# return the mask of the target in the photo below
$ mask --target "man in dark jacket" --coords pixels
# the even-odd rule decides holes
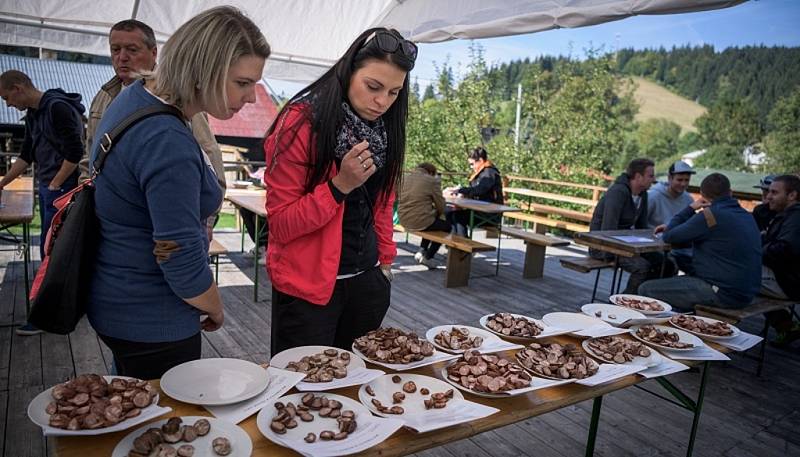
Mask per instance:
[[[655,180],[654,167],[654,162],[648,159],[635,159],[629,163],[625,172],[618,177],[614,183],[605,193],[595,208],[590,225],[590,231],[642,229],[648,228],[647,218],[648,212],[648,190]],[[648,253],[640,256],[630,257],[619,257],[618,261],[621,268],[631,274],[624,293],[635,294],[640,284],[647,279],[659,277],[663,260],[663,255],[659,253]],[[602,259],[613,258],[611,254],[595,250],[590,250],[590,254],[593,258]]]
[[[663,241],[672,244],[691,244],[694,255],[693,262],[695,269],[694,275],[647,281],[639,287],[639,294],[663,300],[682,311],[692,311],[697,304],[728,308],[740,308],[748,306],[760,289],[761,251],[760,233],[751,215],[739,205],[738,201],[731,197],[730,182],[723,174],[712,173],[702,181],[700,190],[702,197],[680,212],[667,224],[656,228],[655,233],[663,233]]]
[[[762,193],[762,203],[753,208],[752,213],[753,216],[761,233],[764,234],[769,224],[776,214],[772,209],[771,211],[767,198],[771,184],[775,178],[775,175],[767,175],[761,179],[759,185],[753,187],[760,189]]]
[[[44,244],[51,221],[56,212],[53,202],[60,196],[76,187],[78,180],[77,167],[83,153],[84,111],[80,94],[65,93],[62,89],[52,89],[42,92],[37,89],[27,75],[17,70],[9,70],[0,75],[0,96],[8,105],[26,113],[25,118],[25,135],[20,155],[6,175],[0,181],[0,191],[9,183],[23,173],[32,162],[38,163],[35,171],[38,182],[39,203],[41,224],[40,255],[44,258]],[[29,324],[17,329],[17,334],[28,335],[42,332]]]
[[[800,300],[800,203],[800,177],[793,175],[783,175],[775,177],[769,188],[766,200],[770,210],[776,214],[769,225],[763,238],[763,245],[761,294],[775,298],[787,300]],[[792,315],[786,310],[767,313],[767,318],[778,333],[775,344],[784,345],[800,337],[800,328],[792,323]]]

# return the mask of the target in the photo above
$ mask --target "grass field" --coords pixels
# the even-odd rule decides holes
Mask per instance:
[[[664,118],[675,122],[681,126],[683,133],[696,130],[693,124],[695,119],[706,112],[706,108],[692,101],[674,93],[655,83],[640,77],[632,77],[637,86],[634,97],[640,107],[639,111],[635,117],[637,121],[641,121],[654,118]]]

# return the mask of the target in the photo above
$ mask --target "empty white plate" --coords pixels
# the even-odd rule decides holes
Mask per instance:
[[[557,327],[568,330],[573,333],[581,331],[591,327],[598,326],[611,327],[611,325],[604,321],[595,317],[588,316],[582,313],[564,312],[553,312],[543,316],[542,320],[547,326]]]
[[[187,403],[201,405],[224,405],[236,403],[253,397],[266,389],[268,382],[267,370],[254,363],[244,360],[228,358],[208,358],[187,362],[172,368],[163,375],[160,386],[164,393],[174,399]]]
[[[598,318],[612,325],[617,326],[631,319],[643,319],[647,317],[640,312],[626,307],[608,304],[599,303],[585,304],[581,307],[581,311],[588,316]]]

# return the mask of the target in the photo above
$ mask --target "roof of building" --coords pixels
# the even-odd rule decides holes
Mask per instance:
[[[110,65],[93,64],[24,57],[4,54],[0,54],[0,67],[4,71],[15,69],[27,74],[37,88],[43,91],[54,88],[61,88],[67,92],[73,92],[81,94],[87,113],[92,100],[102,85],[115,75],[113,69]],[[0,124],[22,124],[23,113],[2,103],[0,107]]]
[[[239,112],[230,119],[226,120],[219,120],[209,116],[209,123],[215,135],[222,136],[248,138],[263,138],[268,128],[276,117],[278,109],[273,99],[268,93],[268,89],[266,85],[260,82],[256,87],[256,102],[254,103],[245,105]]]
[[[101,64],[93,64],[25,57],[5,54],[0,54],[0,70],[16,69],[27,74],[38,89],[43,90],[54,88],[61,88],[67,92],[75,92],[81,94],[83,103],[88,115],[88,110],[92,100],[103,84],[114,76],[113,66]],[[251,138],[261,138],[276,116],[277,107],[265,83],[261,82],[256,86],[256,103],[247,105],[231,119],[222,121],[209,117],[213,134],[222,136]],[[23,113],[0,102],[0,124],[22,125]]]

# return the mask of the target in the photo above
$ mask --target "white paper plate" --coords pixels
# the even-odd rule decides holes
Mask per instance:
[[[218,437],[225,437],[231,442],[231,452],[227,457],[248,457],[252,454],[253,448],[252,442],[249,436],[243,429],[236,425],[226,421],[212,417],[198,416],[182,416],[183,425],[191,425],[200,419],[207,419],[211,425],[210,432],[204,436],[200,436],[190,443],[182,441],[172,445],[176,450],[180,445],[187,444],[194,446],[195,450],[194,457],[219,457],[212,449],[212,441]],[[161,427],[168,419],[150,423],[130,433],[118,443],[113,452],[111,457],[126,457],[133,446],[133,441],[147,430],[154,427]]]
[[[418,414],[433,411],[440,411],[448,409],[426,409],[423,400],[430,398],[431,393],[444,392],[453,388],[450,384],[432,377],[413,374],[387,374],[361,386],[358,393],[360,402],[373,413],[380,416],[401,419],[407,415]],[[405,410],[403,415],[381,413],[371,402],[373,398],[378,400],[385,406],[401,406]],[[413,393],[407,393],[402,390],[403,384],[411,380],[416,384],[417,390]],[[396,391],[405,393],[405,399],[399,404],[393,404],[392,396]],[[465,396],[459,391],[454,389],[454,397],[448,401],[448,406],[457,401],[463,401]],[[375,396],[370,396],[366,391],[367,385],[373,389]],[[401,382],[396,384],[392,380],[392,376],[400,376]],[[420,393],[421,388],[426,388],[430,391],[427,396]]]
[[[157,395],[151,404],[142,410],[141,415],[127,419],[113,426],[90,430],[79,430],[75,431],[56,428],[49,425],[49,416],[46,412],[45,409],[50,402],[54,401],[51,394],[53,387],[50,387],[36,396],[28,405],[27,414],[31,421],[42,428],[45,435],[62,436],[86,436],[97,435],[125,430],[129,428],[152,419],[159,416],[170,412],[171,408],[166,408],[158,406],[159,396]],[[131,380],[133,378],[122,376],[102,376],[109,382],[113,379],[118,378]]]
[[[277,354],[270,359],[270,366],[277,368],[284,369],[291,362],[298,362],[302,357],[315,355],[321,353],[327,349],[334,349],[340,353],[343,352],[350,354],[350,362],[347,366],[348,374],[345,378],[343,378],[336,381],[346,382],[351,376],[352,370],[358,368],[365,369],[366,365],[364,361],[353,353],[342,349],[328,346],[302,346],[285,350]],[[320,382],[318,383],[304,383],[310,385],[319,386],[320,390],[325,390],[325,385],[331,382]]]
[[[499,343],[503,341],[497,336],[489,331],[469,326],[458,325],[452,324],[454,325],[442,325],[434,327],[428,330],[425,335],[425,338],[429,341],[439,350],[451,353],[461,354],[465,352],[465,350],[450,349],[439,344],[435,341],[435,336],[442,331],[451,331],[452,327],[468,329],[470,337],[478,336],[484,339],[482,346],[474,349],[481,350],[481,347],[486,346],[486,343],[490,341]]]
[[[691,351],[699,347],[705,346],[700,338],[688,332],[675,327],[659,325],[652,326],[659,330],[677,334],[680,342],[692,344],[694,346],[687,348],[677,348],[665,346],[649,341],[638,336],[636,333],[641,326],[636,325],[630,328],[632,336],[638,340],[650,346],[671,351]]]
[[[612,325],[617,326],[631,319],[643,319],[647,317],[640,312],[626,307],[615,305],[599,303],[593,303],[591,304],[586,304],[581,307],[581,311],[588,316],[600,319]],[[598,312],[602,313],[599,317],[595,314]]]
[[[611,327],[611,325],[604,321],[595,317],[588,316],[582,313],[562,312],[553,312],[543,316],[542,321],[549,326],[562,328],[566,330],[570,333],[578,332],[590,327],[596,326]]]
[[[465,387],[458,382],[453,381],[448,377],[447,370],[448,367],[456,363],[458,361],[454,361],[441,368],[439,371],[440,376],[449,384],[464,392],[466,392],[478,396],[488,398],[506,398],[525,394],[531,390],[527,388],[531,386],[530,382],[528,386],[519,389],[508,391],[504,393],[488,393],[474,391]],[[521,366],[515,359],[509,359],[509,361]],[[525,370],[523,370],[524,373],[531,375]]]
[[[316,411],[308,411],[314,416],[314,420],[310,422],[297,420],[298,426],[293,429],[287,429],[286,433],[281,435],[276,434],[270,427],[272,419],[278,413],[273,403],[281,402],[285,405],[291,402],[296,405],[302,404],[301,398],[308,393],[298,393],[284,396],[265,406],[259,413],[257,417],[257,426],[260,432],[268,439],[276,444],[294,449],[293,443],[306,446],[304,439],[308,433],[313,433],[317,436],[317,440],[314,444],[324,445],[326,442],[319,439],[320,432],[327,430],[338,432],[338,423],[336,419],[332,418],[319,417]],[[355,421],[360,424],[361,420],[371,416],[370,411],[360,403],[348,397],[334,394],[323,393],[313,395],[323,396],[331,400],[336,400],[342,403],[342,410],[352,410],[355,414]],[[358,426],[352,436],[355,437],[359,432]]]
[[[609,297],[609,301],[615,305],[624,306],[620,303],[618,303],[618,299],[622,298],[643,300],[654,301],[661,305],[665,309],[657,311],[651,311],[641,310],[630,308],[647,316],[664,314],[670,312],[672,309],[671,305],[667,304],[667,303],[657,299],[649,297],[637,295],[627,294],[617,294]]]
[[[160,386],[162,391],[173,399],[187,403],[199,405],[223,405],[236,403],[251,398],[265,390],[268,384],[267,370],[258,365],[244,360],[228,358],[206,358],[183,363],[168,370],[162,377]]]
[[[369,359],[366,355],[361,352],[355,347],[355,343],[353,343],[352,352],[365,361],[370,363],[388,368],[397,371],[403,371],[433,364],[439,362],[453,359],[459,357],[456,355],[440,351],[434,347],[434,352],[431,356],[425,357],[423,359],[407,364],[394,364],[386,363]]]
[[[685,328],[678,325],[671,318],[669,322],[672,326],[690,333],[704,339],[715,340],[723,341],[733,339],[739,336],[741,332],[737,327],[732,324],[726,323],[731,329],[733,333],[728,336],[716,336],[690,330]],[[710,323],[724,322],[715,319],[701,316],[689,316]]]
[[[533,340],[568,333],[568,329],[563,329],[547,328],[550,327],[557,327],[548,324],[542,320],[536,319],[528,316],[511,313],[507,313],[516,318],[523,318],[533,322],[544,329],[541,334],[533,337],[524,337],[505,335],[502,334],[493,330],[487,326],[488,319],[496,313],[492,313],[483,316],[480,318],[479,323],[482,327],[493,334],[505,339],[512,341],[525,342],[530,342]]]
[[[549,376],[539,373],[528,367],[523,364],[519,359],[518,355],[520,352],[518,351],[515,355],[515,362],[522,367],[532,376],[539,378],[560,381],[567,381],[562,378],[555,376]],[[595,366],[599,368],[600,363],[591,357],[586,357],[586,361],[587,360]],[[582,380],[575,378],[570,378],[568,381],[577,381]]]
[[[650,349],[650,357],[635,357],[632,361],[623,363],[618,363],[611,360],[606,360],[593,351],[588,344],[592,339],[588,339],[581,342],[582,347],[586,353],[603,363],[622,365],[631,365],[651,367],[655,366],[661,363],[662,357],[660,353],[653,349]]]
[[[236,189],[244,189],[248,187],[253,184],[251,181],[247,181],[237,180],[238,181],[233,181],[232,184]]]

